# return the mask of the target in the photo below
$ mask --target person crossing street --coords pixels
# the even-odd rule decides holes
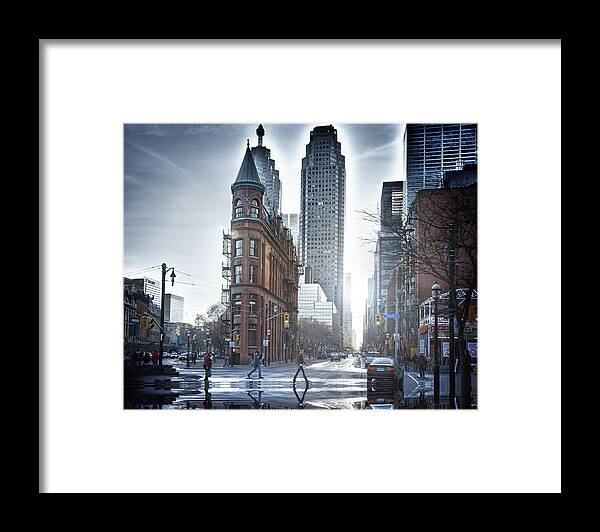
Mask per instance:
[[[304,367],[306,364],[302,353],[299,353],[299,354],[296,361],[298,366],[297,370],[294,376],[293,381],[294,385],[295,385],[297,377],[300,372],[301,371],[305,381],[307,385],[309,382],[304,370]]]
[[[210,351],[208,351],[204,357],[203,362],[203,367],[205,371],[205,379],[207,379],[211,376],[212,362],[212,357]]]
[[[259,379],[264,378],[262,377],[261,366],[261,357],[260,352],[256,351],[253,356],[252,361],[252,365],[253,369],[247,375],[248,378],[252,378],[250,377],[257,369],[259,374]]]

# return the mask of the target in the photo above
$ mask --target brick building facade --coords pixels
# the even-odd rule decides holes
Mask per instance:
[[[283,225],[281,216],[272,216],[263,204],[265,188],[261,182],[248,144],[238,175],[232,186],[231,257],[232,278],[231,282],[232,338],[236,345],[231,349],[235,361],[242,364],[247,363],[250,355],[257,351],[263,353],[267,363],[296,360],[297,352],[298,271],[298,260],[290,230]],[[290,320],[283,320],[286,315]],[[264,345],[266,339],[269,345]]]

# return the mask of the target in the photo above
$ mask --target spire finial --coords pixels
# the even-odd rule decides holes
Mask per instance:
[[[263,137],[265,133],[263,126],[261,125],[263,124],[259,124],[258,129],[257,127],[256,133],[258,137],[258,145],[262,147]]]
[[[247,148],[249,148],[249,139],[247,139]]]

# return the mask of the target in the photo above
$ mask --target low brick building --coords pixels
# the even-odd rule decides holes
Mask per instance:
[[[235,343],[232,352],[235,362],[245,364],[252,353],[259,351],[264,354],[267,363],[296,360],[297,352],[298,263],[296,250],[289,229],[284,226],[280,216],[271,216],[263,204],[265,189],[260,179],[248,144],[245,155],[236,179],[232,186],[231,252],[231,285],[232,339]]]

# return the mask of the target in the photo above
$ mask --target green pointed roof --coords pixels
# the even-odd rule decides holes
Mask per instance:
[[[236,179],[231,188],[242,186],[254,186],[259,188],[264,192],[265,188],[260,179],[249,145],[249,140],[248,140],[246,152]]]

